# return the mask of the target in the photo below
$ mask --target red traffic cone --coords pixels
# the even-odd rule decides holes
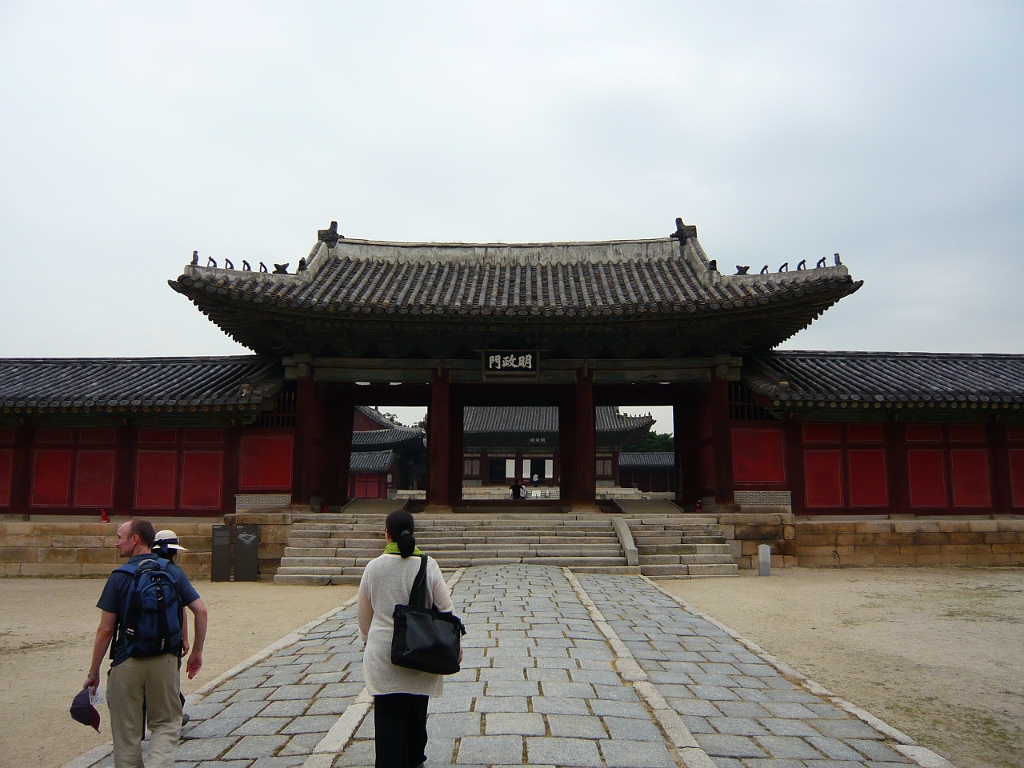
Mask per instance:
[[[107,512],[105,509],[101,509],[101,522],[106,523],[110,522],[109,519]]]

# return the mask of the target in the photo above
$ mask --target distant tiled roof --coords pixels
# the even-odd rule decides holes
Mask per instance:
[[[499,407],[489,406],[467,406],[464,411],[464,433],[469,434],[492,433],[540,433],[557,434],[559,430],[558,408],[543,406],[532,407],[516,406]],[[650,415],[640,416],[630,416],[621,414],[616,406],[597,406],[596,411],[596,431],[608,433],[629,431],[648,427],[654,423],[654,419]]]
[[[226,357],[155,358],[88,358],[0,359],[0,406],[33,408],[54,407],[169,406],[241,405],[268,402],[280,392],[283,382],[283,373],[278,360],[249,355]]]
[[[378,410],[368,406],[356,406],[357,410],[369,420],[377,424],[386,429],[391,429],[405,426],[390,419]]]
[[[394,453],[391,449],[382,451],[362,452],[353,452],[350,456],[350,472],[355,473],[380,473],[385,472],[391,467],[394,462]]]
[[[419,428],[395,427],[390,429],[361,431],[353,431],[352,442],[352,451],[362,451],[389,446],[396,447],[401,444],[411,441],[421,441],[425,433]]]
[[[746,308],[817,294],[833,293],[835,301],[861,286],[853,281],[843,265],[760,274],[730,275],[711,268],[691,226],[684,238],[528,244],[404,243],[341,239],[332,247],[320,241],[310,254],[308,267],[298,274],[282,275],[190,265],[171,287],[193,297],[209,296],[279,308],[301,308],[319,312],[404,314],[593,316],[656,313],[697,313]]]
[[[744,380],[753,391],[785,404],[799,401],[938,402],[942,401],[1024,403],[1024,355],[900,353],[880,352],[772,352],[771,353],[750,359],[744,367]]]
[[[671,452],[623,452],[619,454],[618,463],[620,471],[624,470],[673,469],[675,465],[675,455]]]

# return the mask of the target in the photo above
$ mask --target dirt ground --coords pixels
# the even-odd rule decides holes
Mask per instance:
[[[110,739],[108,712],[102,707],[100,734],[72,720],[68,710],[87,673],[100,612],[95,606],[104,580],[0,579],[0,710],[3,714],[3,726],[0,730],[0,767],[30,766],[55,767]],[[290,632],[345,602],[356,590],[353,586],[323,587],[286,587],[269,584],[196,582],[196,586],[211,614],[203,668],[193,681],[184,678],[182,688],[186,695]],[[100,674],[105,682],[107,663]]]
[[[695,608],[714,617],[837,694],[867,710],[949,759],[958,768],[1019,768],[1024,765],[1024,569],[921,568],[917,569],[777,570],[767,579],[745,572],[740,578],[658,582]]]

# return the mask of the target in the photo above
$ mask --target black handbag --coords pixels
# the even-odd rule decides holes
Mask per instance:
[[[418,573],[411,590],[408,605],[396,605],[393,613],[394,627],[391,655],[392,663],[399,666],[435,674],[447,675],[459,672],[460,638],[467,632],[460,619],[452,613],[441,612],[434,606],[427,608],[427,591],[426,584],[427,556],[423,555]]]

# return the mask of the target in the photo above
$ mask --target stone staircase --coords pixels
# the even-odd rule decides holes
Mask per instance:
[[[722,531],[715,517],[675,513],[658,515],[640,514],[625,517],[636,545],[641,572],[648,577],[676,578],[738,575],[738,569]]]
[[[482,511],[469,513],[419,514],[416,519],[416,543],[446,570],[474,565],[534,564],[570,567],[580,573],[640,574],[641,566],[629,566],[608,515],[598,514],[589,515],[560,513]],[[384,545],[384,513],[347,511],[339,514],[316,514],[297,516],[292,525],[287,545],[274,583],[313,585],[358,583],[365,564],[380,554]]]

